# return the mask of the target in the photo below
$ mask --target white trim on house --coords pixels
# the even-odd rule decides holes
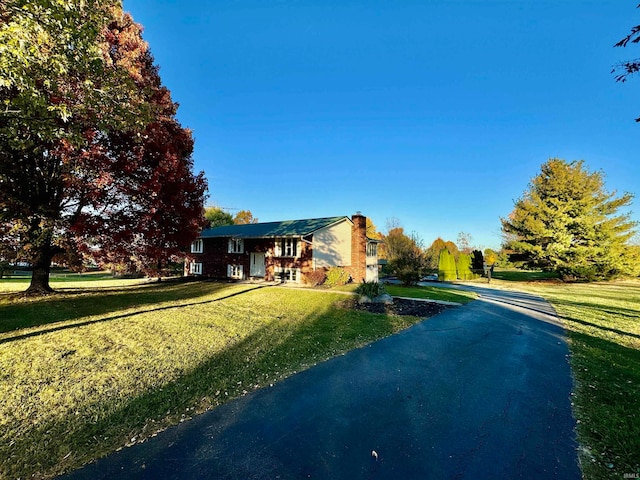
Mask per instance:
[[[229,278],[238,279],[244,279],[243,270],[243,266],[241,265],[227,265],[227,275]]]
[[[266,255],[262,252],[251,252],[250,257],[250,276],[264,278],[266,274],[266,265],[265,261]]]
[[[377,259],[377,243],[373,242],[367,242],[366,249],[366,256],[369,257],[376,257]]]
[[[193,263],[193,262],[189,264],[189,273],[192,275],[202,275],[202,263]]]
[[[274,275],[276,280],[280,280],[284,282],[299,283],[301,282],[301,272],[300,268],[293,268],[274,266]]]
[[[276,238],[275,240],[274,257],[281,257],[298,258],[300,255],[300,244],[298,238],[285,237],[287,238]]]
[[[195,240],[191,243],[191,253],[203,253],[203,239],[200,238]]]
[[[244,252],[244,240],[241,238],[230,238],[228,244],[228,253],[243,254]]]

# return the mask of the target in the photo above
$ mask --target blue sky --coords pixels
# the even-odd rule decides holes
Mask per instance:
[[[639,143],[640,125],[633,121],[640,113],[640,77],[619,85],[609,72],[615,63],[640,56],[640,47],[612,48],[640,19],[637,1],[609,0],[382,1],[226,0],[124,0],[124,6],[143,27],[164,83],[180,106],[178,119],[195,133],[195,169],[205,171],[209,184],[209,204],[250,211],[262,221],[349,215],[362,210],[383,232],[388,218],[396,217],[408,232],[416,232],[428,246],[437,236],[455,241],[459,232],[468,232],[477,246],[497,248],[501,244],[500,217],[507,216],[541,166],[550,157],[584,161],[590,170],[604,170],[608,189],[637,194],[640,183]],[[640,211],[637,198],[632,209]]]

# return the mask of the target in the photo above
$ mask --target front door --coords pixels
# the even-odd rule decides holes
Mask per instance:
[[[252,252],[250,256],[250,277],[265,277],[265,253]]]

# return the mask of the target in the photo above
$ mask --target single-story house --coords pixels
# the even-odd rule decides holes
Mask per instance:
[[[355,282],[378,281],[377,240],[366,237],[366,217],[358,212],[350,218],[346,216],[224,226],[202,230],[200,237],[192,243],[190,256],[185,266],[186,273],[214,278],[253,279],[302,283],[308,273],[321,269],[327,270],[332,267],[343,267]]]

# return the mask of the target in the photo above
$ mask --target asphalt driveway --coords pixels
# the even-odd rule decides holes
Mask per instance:
[[[405,331],[302,372],[270,388],[262,389],[172,428],[145,443],[121,451],[69,475],[66,479],[351,479],[580,479],[570,402],[571,380],[564,332],[548,302],[530,295],[480,288],[481,299],[443,313]]]

